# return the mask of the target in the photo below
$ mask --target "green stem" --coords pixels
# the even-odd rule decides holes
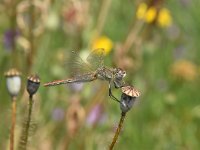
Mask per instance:
[[[24,149],[26,150],[27,148],[28,139],[30,126],[31,122],[31,118],[32,112],[33,100],[31,95],[29,98],[29,106],[28,113],[28,117],[26,121],[25,126],[24,136],[22,140]]]

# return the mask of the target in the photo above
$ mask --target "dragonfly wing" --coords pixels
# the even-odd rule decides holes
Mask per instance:
[[[73,51],[72,51],[70,59],[66,62],[67,67],[68,67],[70,72],[73,77],[77,77],[87,73],[93,72],[91,65],[86,62],[81,58],[77,52]]]
[[[92,68],[95,68],[93,70],[97,69],[99,67],[103,67],[104,63],[104,57],[105,53],[103,48],[98,48],[100,49],[96,49],[91,52],[87,58],[88,59],[86,59],[89,64],[91,64]]]

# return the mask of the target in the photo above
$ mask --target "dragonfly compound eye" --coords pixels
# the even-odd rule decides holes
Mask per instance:
[[[116,71],[116,78],[121,79],[125,77],[126,75],[126,71],[125,71],[120,68],[119,67]]]
[[[127,76],[126,75],[126,71],[123,71],[123,77]]]

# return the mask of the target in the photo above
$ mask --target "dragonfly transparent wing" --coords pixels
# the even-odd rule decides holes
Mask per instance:
[[[91,52],[87,58],[88,59],[86,59],[89,64],[91,64],[91,65],[94,71],[95,70],[98,68],[103,66],[104,64],[104,57],[105,53],[103,48],[98,48],[100,49],[96,49]]]
[[[94,70],[92,70],[92,66],[86,62],[81,58],[77,52],[73,51],[72,51],[70,59],[66,62],[67,67],[69,68],[70,74],[74,77],[78,77],[84,74],[94,72]]]

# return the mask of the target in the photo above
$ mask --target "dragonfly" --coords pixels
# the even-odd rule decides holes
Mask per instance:
[[[73,60],[71,62],[67,63],[70,69],[72,70],[73,74],[71,78],[69,78],[62,80],[58,80],[50,82],[44,84],[44,86],[48,87],[49,86],[54,86],[64,84],[77,83],[90,82],[98,79],[103,80],[108,82],[108,85],[109,97],[114,100],[120,103],[121,103],[112,93],[112,89],[113,85],[116,89],[123,87],[125,83],[123,79],[126,75],[126,71],[120,68],[110,68],[105,66],[104,63],[104,58],[105,54],[104,49],[101,48],[93,50],[86,59],[86,61],[83,60],[76,51],[72,51],[72,56]]]

